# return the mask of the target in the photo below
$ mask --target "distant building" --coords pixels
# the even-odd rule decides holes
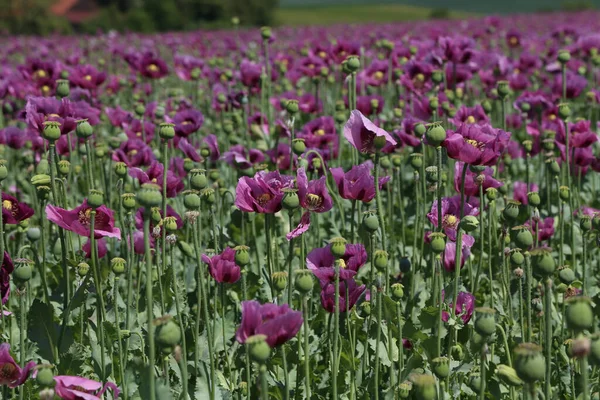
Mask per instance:
[[[63,17],[70,21],[74,25],[80,24],[94,17],[99,13],[100,9],[99,5],[97,4],[95,0],[58,0],[50,8],[51,13],[57,16]]]

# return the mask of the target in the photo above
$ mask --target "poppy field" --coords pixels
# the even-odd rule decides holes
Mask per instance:
[[[106,33],[92,36],[0,37],[0,260],[0,398],[54,400],[291,399],[527,399],[598,400],[600,389],[599,279],[600,275],[600,151],[599,136],[600,20],[598,13],[587,12],[368,25],[242,28],[234,19],[231,30],[146,35]]]

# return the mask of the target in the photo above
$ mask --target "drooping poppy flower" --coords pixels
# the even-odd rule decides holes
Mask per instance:
[[[103,238],[99,238],[101,239],[96,240],[96,252],[98,259],[102,259],[106,255],[108,250],[106,242]],[[82,249],[87,259],[91,259],[92,256],[91,251],[92,253],[91,241],[89,238],[82,247]]]
[[[240,277],[240,267],[235,262],[235,250],[228,247],[226,247],[221,254],[218,254],[210,257],[205,254],[202,255],[202,261],[209,265],[209,274],[219,283],[234,283],[238,281]]]
[[[236,338],[238,342],[243,343],[250,337],[259,334],[265,335],[267,344],[272,348],[279,346],[296,336],[301,327],[303,322],[302,313],[291,309],[287,304],[279,305],[269,303],[261,305],[258,301],[242,301],[242,319],[241,324],[236,333]]]
[[[348,279],[339,281],[339,312],[346,312],[352,309],[367,287],[364,285],[359,285],[352,279]],[[321,303],[323,307],[328,313],[335,313],[335,282],[332,283],[329,283],[323,287],[320,295],[321,299]]]
[[[244,170],[250,168],[254,165],[262,163],[265,159],[264,154],[261,150],[255,149],[247,149],[242,145],[235,145],[230,147],[228,151],[224,152],[222,158],[224,160],[230,165],[234,168]]]
[[[441,145],[447,149],[449,157],[466,163],[472,165],[478,165],[493,166],[497,161],[507,147],[511,134],[502,130],[493,128],[489,125],[463,124],[455,131],[448,130],[446,139]]]
[[[290,176],[281,175],[277,172],[258,171],[253,178],[247,177],[243,177],[239,179],[236,189],[236,195],[235,204],[238,209],[245,212],[254,212],[271,214],[278,212],[281,208],[281,201],[284,194],[282,188],[290,187],[292,180]]]
[[[28,204],[20,202],[14,197],[8,194],[3,192],[2,195],[2,212],[3,222],[6,224],[18,224],[22,221],[30,217],[34,214],[34,211]]]
[[[27,380],[30,370],[37,364],[33,361],[28,362],[23,369],[18,365],[10,354],[10,344],[6,343],[2,343],[0,346],[0,369],[2,372],[0,375],[0,385],[6,385],[11,388],[15,388],[23,384]]]
[[[447,237],[452,241],[456,240],[457,229],[460,223],[460,195],[455,196],[442,199],[442,211],[441,215],[442,219],[442,226]],[[475,216],[479,215],[479,208],[474,203],[474,199],[470,199],[470,201],[465,201],[463,208],[463,217],[468,216]],[[436,228],[440,222],[438,219],[438,200],[433,201],[431,209],[427,216],[429,220]]]
[[[475,296],[470,293],[466,292],[461,292],[457,295],[457,299],[455,309],[456,316],[460,316],[464,324],[467,324],[470,320],[472,316],[474,310],[475,304]],[[451,315],[446,311],[442,311],[442,320],[447,323]],[[450,303],[448,308],[452,309],[452,303]]]
[[[212,134],[208,135],[202,139],[203,147],[203,148],[207,148],[209,151],[209,157],[211,161],[216,161],[220,158],[220,153],[219,149],[216,135]]]
[[[372,174],[373,163],[369,160],[359,165],[353,167],[345,174],[342,168],[330,168],[331,173],[335,182],[338,187],[339,193],[342,198],[352,200],[358,200],[364,202],[370,202],[375,196],[374,178]],[[380,189],[390,180],[389,176],[379,178],[379,183]]]
[[[377,150],[375,146],[375,141],[384,141],[380,148],[383,149],[387,146],[395,146],[397,143],[395,139],[387,132],[374,124],[358,110],[353,110],[348,121],[346,123],[344,127],[344,136],[357,150],[363,153],[373,153]]]
[[[62,228],[82,236],[89,237],[90,233],[91,211],[93,210],[88,204],[86,198],[81,205],[71,210],[66,210],[50,204],[47,205],[45,211],[48,219]],[[115,227],[114,211],[108,208],[104,204],[96,209],[94,233],[96,239],[104,237],[110,237],[120,239],[121,235],[120,229]]]
[[[467,168],[464,189],[465,196],[472,196],[479,197],[480,193],[480,185],[483,189],[484,195],[488,188],[499,188],[504,184],[493,177],[494,171],[491,167],[486,167],[481,173],[476,173]],[[462,184],[461,175],[464,164],[463,162],[458,162],[455,164],[454,183],[454,187],[457,192],[460,193]]]
[[[118,387],[113,382],[108,382],[103,385],[99,382],[81,377],[60,375],[54,377],[56,384],[54,388],[56,395],[65,400],[101,400],[106,390],[110,388],[112,390],[114,399],[118,398],[120,391]]]
[[[144,171],[139,168],[129,168],[129,175],[139,181],[140,185],[146,183],[152,183],[157,184],[163,191],[164,168],[162,163],[153,162],[149,168],[145,171]],[[169,198],[175,197],[180,192],[184,189],[184,182],[171,171],[167,171],[167,182],[166,193]]]
[[[442,253],[443,265],[444,269],[448,272],[454,272],[456,264],[456,244],[454,241],[448,240],[446,244],[444,252]],[[474,238],[471,236],[463,233],[461,247],[462,249],[461,264],[460,268],[462,268],[467,260],[471,253],[471,249],[474,244]]]

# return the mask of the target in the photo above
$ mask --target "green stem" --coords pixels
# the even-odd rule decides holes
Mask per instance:
[[[381,339],[382,310],[382,304],[383,300],[381,291],[373,285],[376,294],[377,310],[377,331],[376,336],[375,359],[375,375],[374,388],[375,400],[379,400],[379,383],[380,385],[379,376],[380,363],[379,356],[379,351]]]
[[[119,365],[119,373],[122,387],[124,388],[123,392],[123,396],[125,400],[127,400],[128,396],[127,386],[125,380],[124,366],[123,361],[124,359],[123,354],[123,350],[121,334],[121,330],[119,318],[120,311],[118,305],[118,289],[119,277],[115,275],[113,288],[114,292],[113,299],[114,303],[115,313],[115,322],[117,333],[117,337]]]
[[[484,345],[481,350],[480,365],[480,381],[479,394],[478,398],[481,400],[485,400],[486,380],[486,353],[485,348],[488,346]]]
[[[335,298],[334,321],[333,351],[332,364],[332,383],[333,395],[332,399],[338,399],[337,377],[338,378],[337,362],[338,348],[339,326],[339,316],[340,302],[339,295],[340,273],[339,266],[336,262],[335,271]]]
[[[545,391],[544,389],[545,399],[551,399],[552,390],[551,389],[551,376],[552,344],[552,339],[553,335],[552,328],[552,284],[553,282],[551,278],[547,278],[544,296],[544,309],[545,331],[545,339],[544,343],[545,347],[546,370],[545,379]]]
[[[144,243],[145,251],[146,273],[146,306],[147,310],[148,358],[148,376],[149,382],[150,400],[156,400],[155,383],[155,374],[154,370],[155,366],[155,346],[153,320],[153,295],[152,272],[152,256],[150,246],[150,221],[151,217],[149,208],[146,208],[146,211],[144,215]]]
[[[304,346],[303,353],[304,361],[305,383],[305,394],[307,399],[311,398],[310,370],[309,344],[308,313],[308,295],[303,295],[302,301],[303,323],[303,341]]]
[[[261,385],[261,399],[264,400],[269,400],[268,388],[268,384],[266,375],[267,373],[267,369],[266,365],[262,364],[259,368],[260,381]]]
[[[532,337],[532,333],[533,329],[532,322],[531,297],[532,287],[533,283],[531,267],[531,258],[529,252],[525,252],[526,268],[526,303],[527,301],[526,307],[527,317],[526,315],[527,323],[527,330],[526,341],[531,343]]]
[[[181,332],[185,332],[185,328],[183,322],[182,308],[179,299],[179,286],[175,269],[175,265],[173,261],[173,248],[170,249],[171,255],[171,266],[173,285],[174,296],[177,316],[177,320],[180,327]],[[182,360],[181,365],[183,394],[182,395],[183,400],[187,400],[188,392],[188,382],[187,359],[187,354],[186,337],[184,333],[182,336]]]
[[[378,150],[375,155],[374,168],[374,174],[375,196],[377,208],[377,214],[380,226],[381,232],[381,240],[382,250],[386,251],[386,240],[385,225],[385,221],[383,213],[383,208],[380,191],[379,184],[379,180],[380,158],[381,154]]]

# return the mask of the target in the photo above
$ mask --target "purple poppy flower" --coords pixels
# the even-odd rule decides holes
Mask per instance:
[[[138,71],[143,77],[153,79],[157,79],[167,76],[169,71],[167,65],[163,60],[156,56],[151,53],[145,53],[138,61],[136,64],[137,73]]]
[[[10,354],[10,344],[6,343],[2,343],[0,346],[0,369],[2,373],[0,377],[0,385],[6,385],[10,388],[15,388],[23,384],[27,380],[30,370],[37,364],[33,361],[28,362],[23,369],[18,365]]]
[[[438,39],[438,45],[439,51],[438,53],[443,61],[459,64],[467,64],[475,54],[475,41],[470,38],[462,36],[456,37],[450,37],[444,36],[439,38]]]
[[[174,61],[175,71],[178,77],[183,80],[188,81],[192,80],[192,72],[195,70],[201,72],[204,67],[204,62],[202,59],[194,57],[190,55],[178,55],[180,54],[174,56]]]
[[[456,242],[449,240],[446,244],[445,249],[442,255],[444,269],[448,272],[454,272],[456,264],[455,265],[456,251]],[[474,238],[471,236],[463,233],[462,238],[462,242],[461,246],[462,250],[461,263],[461,269],[467,260],[471,253],[471,249],[474,244]]]
[[[203,147],[204,148],[205,147],[209,150],[210,156],[211,157],[209,157],[211,161],[216,161],[220,158],[220,153],[218,145],[217,138],[214,134],[209,134],[204,138],[202,139]]]
[[[22,221],[30,217],[34,214],[34,211],[28,204],[20,202],[14,197],[8,194],[3,192],[2,195],[2,207],[3,223],[13,225],[18,224]]]
[[[271,149],[266,151],[266,154],[270,157],[271,161],[275,166],[277,170],[286,170],[290,169],[291,163],[291,151],[290,146],[286,143],[279,143],[276,149]],[[294,154],[294,161],[297,157]]]
[[[387,60],[374,60],[368,67],[360,72],[358,76],[358,82],[364,81],[368,86],[378,87],[381,86],[388,81],[388,72],[389,64]]]
[[[319,280],[322,289],[329,283],[334,282],[335,274],[334,264],[336,259],[330,251],[331,244],[324,247],[313,249],[308,255],[306,259],[307,268],[312,271]],[[347,244],[345,254],[341,258],[345,267],[340,269],[340,280],[351,279],[367,261],[367,254],[363,244]]]
[[[588,216],[592,218],[596,217],[596,216],[600,215],[600,210],[587,206],[584,205],[574,212],[574,215],[577,214],[581,216]]]
[[[106,390],[110,388],[113,393],[113,398],[117,399],[120,393],[119,389],[113,382],[108,382],[103,385],[99,382],[90,379],[74,376],[59,375],[54,377],[56,384],[54,388],[56,395],[65,400],[101,400]]]
[[[448,130],[447,137],[441,146],[446,147],[449,157],[466,163],[472,165],[480,165],[493,166],[497,161],[507,147],[511,134],[502,130],[493,128],[489,125],[462,124],[456,131]]]
[[[333,205],[332,199],[328,192],[325,181],[326,177],[324,176],[316,180],[308,181],[304,168],[299,168],[297,172],[297,178],[298,194],[301,206],[308,211],[313,212],[321,213],[329,211]]]
[[[137,119],[133,119],[132,121],[124,126],[125,133],[130,139],[139,140],[143,140],[145,134],[146,143],[150,144],[154,138],[155,130],[155,124],[147,120],[142,123],[142,121]]]
[[[248,338],[255,335],[261,334],[267,336],[266,341],[271,348],[279,346],[296,336],[301,327],[303,322],[302,313],[298,311],[294,311],[286,303],[280,306],[269,303],[261,305],[258,301],[242,301],[242,319],[241,324],[236,333],[236,338],[238,342],[245,343]]]
[[[48,204],[45,210],[48,219],[62,228],[82,236],[90,237],[90,216],[92,209],[87,203],[86,198],[81,205],[71,210],[67,210]],[[104,205],[96,208],[96,214],[94,232],[95,238],[109,237],[116,238],[120,240],[121,236],[120,229],[115,227],[114,212]]]
[[[166,211],[167,217],[175,217],[177,229],[181,229],[183,226],[183,221],[178,213],[167,203]],[[135,225],[138,230],[143,230],[143,226],[145,207],[139,207],[135,215]],[[156,226],[152,220],[150,222],[150,231],[153,231]],[[158,210],[162,220],[163,216],[162,209]]]
[[[235,262],[235,250],[228,247],[226,247],[221,254],[210,257],[204,254],[202,256],[202,261],[209,265],[209,274],[219,283],[234,283],[238,281],[240,277],[240,267]]]
[[[513,185],[513,196],[514,200],[519,201],[521,204],[526,205],[528,204],[528,192],[530,191],[537,192],[539,189],[538,185],[534,183],[530,183],[528,191],[527,187],[527,183],[520,181],[515,181]]]
[[[92,90],[96,90],[106,79],[106,73],[100,72],[94,67],[90,65],[79,65],[70,70],[69,81],[74,85],[86,89]]]
[[[455,310],[456,315],[460,317],[465,325],[470,321],[474,310],[475,302],[475,296],[470,293],[466,292],[460,292],[457,296],[457,300]],[[442,313],[442,319],[444,322],[448,322],[450,315],[448,312],[444,311]],[[448,308],[452,309],[452,303],[450,303]]]
[[[147,183],[154,183],[161,187],[161,191],[163,190],[164,170],[163,164],[154,161],[145,172],[139,168],[129,168],[129,175],[139,181],[140,185]],[[184,182],[171,171],[167,171],[167,183],[166,194],[168,198],[176,197],[178,193],[184,189]]]
[[[460,223],[460,195],[455,196],[442,199],[442,226],[447,237],[452,241],[456,240],[457,229]],[[475,216],[479,215],[479,208],[473,204],[472,205],[473,199],[469,201],[465,201],[463,209],[463,216]],[[438,202],[434,200],[430,211],[427,215],[430,222],[436,227],[438,227]]]
[[[72,131],[76,128],[76,117],[74,116],[73,105],[68,99],[64,98],[60,100],[55,98],[37,97],[29,97],[25,108],[26,116],[26,120],[30,128],[34,129],[41,134],[44,129],[44,122],[49,121],[55,121],[60,123],[61,134],[66,134]]]
[[[567,69],[566,80],[566,99],[573,99],[578,97],[582,94],[588,83],[586,78]],[[562,81],[563,83],[561,74],[556,74],[553,83],[552,89],[552,93],[557,96],[562,96],[563,90]]]
[[[256,93],[260,92],[261,86],[260,77],[262,72],[263,66],[262,64],[255,63],[244,58],[240,64],[239,68],[240,72],[240,76],[242,84],[248,88],[252,93]]]
[[[0,272],[0,295],[2,300],[2,304],[6,304],[9,298],[10,292],[10,275],[14,269],[14,265],[8,252],[5,251]]]
[[[242,211],[247,212],[269,213],[270,214],[278,212],[281,208],[281,201],[283,197],[283,193],[282,189],[290,186],[292,179],[291,177],[279,174],[279,172],[274,172],[258,171],[253,178],[247,177],[243,177],[239,179],[236,189],[236,196],[235,203],[236,207]]]
[[[184,153],[185,157],[190,159],[195,162],[200,162],[203,160],[202,158],[198,153],[195,147],[188,142],[187,139],[183,138],[179,140],[177,147]],[[174,159],[170,160],[174,162]]]
[[[101,239],[96,240],[96,253],[98,258],[100,259],[104,257],[107,253],[107,251],[108,251],[106,242],[103,238],[99,238]],[[84,252],[85,256],[87,259],[91,259],[91,252],[92,248],[91,245],[91,241],[89,238],[83,246],[82,245],[82,249]]]
[[[178,136],[182,137],[186,137],[198,131],[203,124],[204,118],[201,112],[197,110],[191,109],[183,109],[185,110],[178,111],[173,118],[171,122],[175,124],[175,131]]]
[[[543,241],[551,239],[555,232],[554,225],[554,217],[547,217],[542,221],[538,221],[534,220],[533,225],[529,220],[524,223],[524,226],[528,227],[534,236],[538,235],[538,241]]]
[[[473,124],[484,125],[490,123],[490,119],[486,114],[481,105],[477,105],[472,107],[461,106],[458,110],[455,116],[448,120],[458,127],[463,123],[468,124]]]
[[[422,122],[420,120],[412,117],[405,117],[402,122],[402,128],[393,131],[394,135],[399,139],[400,145],[404,145],[412,147],[416,147],[421,144],[422,138],[420,137],[416,137],[415,134],[414,129],[417,124]]]
[[[113,161],[120,161],[125,163],[129,167],[137,167],[149,165],[156,159],[151,147],[150,147],[141,140],[137,139],[130,139],[120,145],[120,148],[113,152]]]
[[[383,97],[378,95],[364,95],[356,97],[356,109],[365,115],[377,115],[382,112],[385,101]],[[345,101],[347,108],[349,105],[348,100],[346,97]]]
[[[349,142],[358,150],[363,153],[373,153],[377,150],[374,144],[375,140],[384,140],[384,146],[395,146],[397,143],[395,139],[388,133],[374,124],[359,111],[357,110],[353,110],[349,119],[344,127],[344,135]],[[379,137],[383,139],[375,139]]]
[[[358,286],[354,279],[348,279],[339,281],[339,312],[346,312],[352,309],[365,290],[366,289],[365,285]],[[329,283],[323,287],[320,295],[321,299],[321,303],[323,307],[328,313],[335,313],[335,282],[333,283]]]
[[[235,168],[243,170],[250,168],[254,165],[261,163],[265,160],[264,154],[260,150],[256,149],[251,149],[247,150],[243,145],[235,145],[231,146],[229,150],[223,154],[222,158],[230,165]]]
[[[129,112],[123,109],[119,105],[114,108],[106,107],[105,109],[105,113],[113,127],[123,128],[128,125],[132,123],[133,119],[133,115]]]
[[[334,119],[329,116],[321,116],[309,122],[298,132],[297,137],[298,138],[304,139],[307,149],[316,149],[320,150],[326,160],[332,157],[337,157],[339,149],[339,137],[336,128]]]
[[[504,184],[493,177],[495,171],[490,167],[486,167],[481,173],[476,173],[467,168],[465,179],[464,192],[466,196],[472,196],[479,197],[480,193],[480,186],[482,186],[484,194],[488,188],[499,188]],[[455,190],[460,193],[461,189],[461,175],[464,163],[459,161],[455,164],[454,185]]]
[[[373,162],[369,160],[359,165],[353,167],[345,174],[342,168],[330,168],[331,173],[335,182],[338,187],[339,193],[342,198],[352,200],[358,200],[366,203],[371,201],[375,196],[374,178],[372,174],[373,166]],[[391,178],[387,176],[379,179],[380,190]]]
[[[587,120],[579,120],[574,123],[568,123],[569,129],[569,145],[570,149],[577,148],[585,148],[592,145],[598,141],[598,135],[590,129],[591,122]],[[555,138],[558,143],[565,145],[566,143],[566,133],[564,128],[564,124],[557,124],[556,136]]]
[[[307,92],[299,96],[295,91],[289,91],[283,93],[277,97],[271,97],[271,103],[275,109],[281,112],[285,110],[284,106],[286,101],[291,100],[297,100],[300,112],[307,114],[316,113],[320,113],[322,110],[322,104],[321,100],[316,98],[312,93]]]
[[[26,143],[29,139],[29,131],[21,129],[15,126],[8,126],[0,131],[0,143],[7,146],[12,149],[17,150],[21,149]]]

